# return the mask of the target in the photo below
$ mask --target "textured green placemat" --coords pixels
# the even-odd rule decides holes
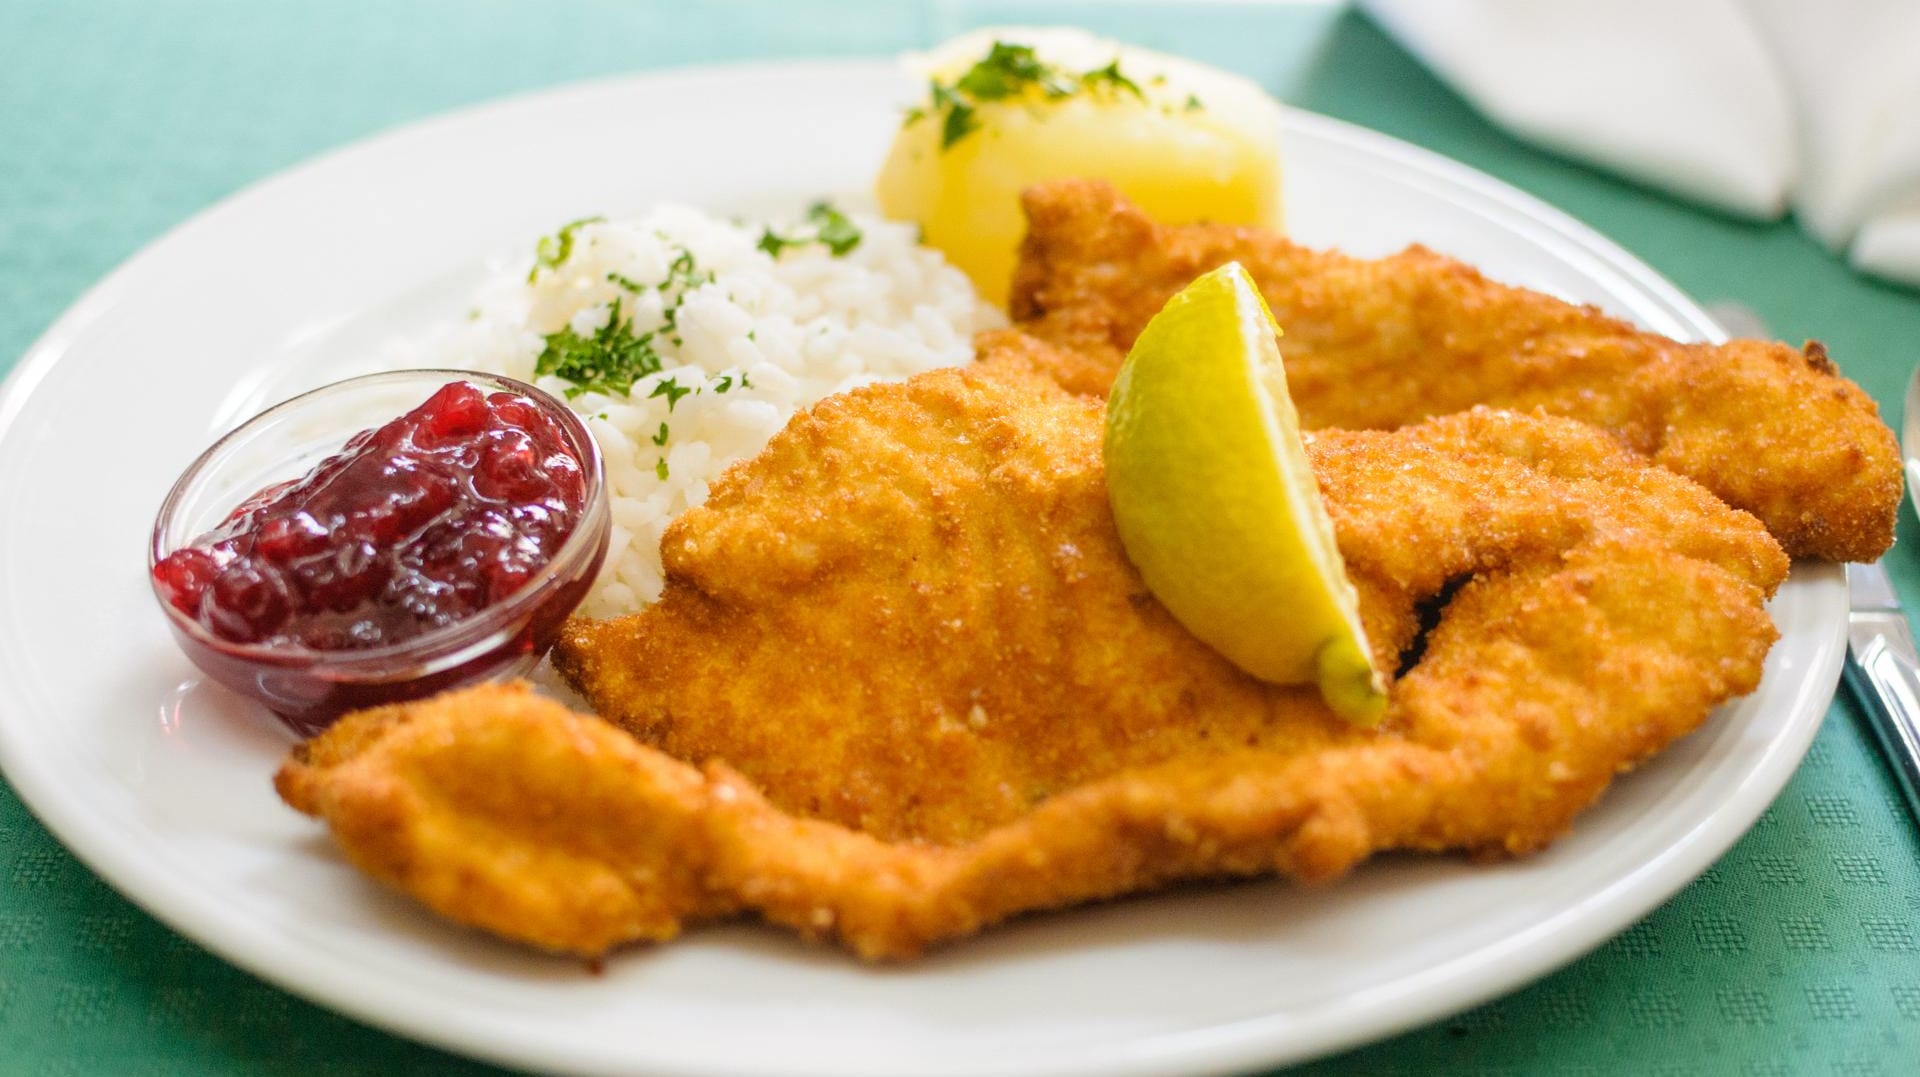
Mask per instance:
[[[1883,405],[1895,406],[1920,342],[1920,299],[1851,275],[1790,227],[1730,223],[1525,148],[1488,127],[1357,15],[1251,4],[761,2],[724,4],[404,0],[376,3],[0,0],[0,367],[6,367],[81,290],[142,244],[218,197],[304,157],[381,128],[464,103],[583,77],[703,60],[888,52],[990,21],[1073,21],[1238,69],[1297,103],[1420,143],[1503,177],[1594,224],[1702,299],[1735,298],[1758,310],[1783,337],[1818,336]],[[1756,829],[1699,882],[1596,954],[1527,989],[1459,1017],[1307,1068],[1310,1073],[1687,1074],[1909,1074],[1920,1066],[1920,847],[1847,699],[1836,704],[1806,764]],[[126,903],[78,864],[0,786],[0,1074],[496,1072],[334,1017],[227,966]],[[1920,599],[1912,519],[1889,562],[1903,591]]]

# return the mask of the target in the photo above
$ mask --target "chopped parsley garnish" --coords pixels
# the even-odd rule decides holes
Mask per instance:
[[[956,102],[948,109],[942,128],[942,150],[949,148],[980,127],[973,106],[964,103]]]
[[[573,249],[575,231],[584,225],[604,221],[604,217],[596,215],[575,220],[564,225],[553,235],[543,237],[537,242],[534,263],[527,278],[529,283],[533,283],[542,269],[555,270],[569,259]]]
[[[575,383],[564,392],[571,400],[588,391],[609,395],[629,393],[634,381],[662,370],[663,361],[653,344],[653,332],[635,334],[629,321],[622,316],[622,300],[616,298],[611,305],[607,322],[590,336],[582,337],[569,326],[545,337],[545,347],[536,362],[536,376],[553,376]]]
[[[1057,67],[1040,61],[1032,47],[995,41],[986,56],[977,62],[957,79],[952,88],[954,95],[972,98],[975,102],[1000,100],[1023,93],[1031,86],[1039,86],[1048,97],[1064,97],[1074,92],[1073,80]]]
[[[1141,86],[1121,72],[1118,58],[1101,68],[1076,75],[1039,59],[1032,47],[995,40],[987,54],[948,85],[935,80],[930,83],[928,103],[908,109],[903,124],[909,126],[930,116],[941,116],[941,147],[947,150],[982,127],[976,110],[981,104],[1018,99],[1036,92],[1050,101],[1081,93],[1115,95],[1126,93],[1145,101]]]
[[[663,481],[669,477],[669,470],[667,460],[663,457],[657,458],[655,471],[658,478]]]
[[[728,392],[733,383],[733,379],[731,375],[721,375],[716,380],[714,391],[718,394],[722,394]]]
[[[535,376],[553,376],[575,383],[563,391],[570,400],[590,391],[610,395],[630,395],[634,382],[663,370],[665,363],[656,342],[663,338],[678,347],[682,342],[676,319],[691,289],[715,280],[713,272],[699,272],[692,252],[682,247],[659,284],[646,285],[618,273],[609,272],[606,279],[634,296],[657,289],[663,305],[660,324],[646,331],[637,331],[630,317],[623,312],[624,297],[616,298],[609,306],[608,321],[590,336],[581,336],[569,326],[545,337],[545,347],[536,362]],[[666,390],[657,385],[649,398],[667,395],[670,407],[687,391],[668,378]],[[558,252],[560,262],[567,256]]]
[[[1119,60],[1116,58],[1105,67],[1088,72],[1081,77],[1081,84],[1090,89],[1105,86],[1115,93],[1125,92],[1133,95],[1136,99],[1144,101],[1145,95],[1139,85],[1122,74],[1119,69]]]
[[[683,247],[669,267],[667,275],[656,287],[664,293],[670,288],[677,286],[684,290],[709,282],[714,278],[711,273],[703,275],[697,271],[694,258],[690,250]]]
[[[693,288],[715,281],[716,275],[712,272],[701,273],[697,270],[692,253],[684,247],[669,267],[667,275],[656,287],[664,298],[673,287],[679,289],[673,300],[665,305],[661,329],[676,347],[681,346],[684,342],[678,331],[677,315],[688,294]]]
[[[653,390],[649,395],[648,399],[666,396],[670,413],[679,399],[694,391],[679,385],[676,378],[668,377],[655,383]]]
[[[1190,93],[1186,97],[1184,106],[1186,111],[1194,111],[1202,109],[1203,105],[1199,98],[1195,95]]]
[[[789,236],[781,236],[769,228],[765,229],[757,245],[759,249],[776,258],[787,248],[817,242],[826,246],[833,257],[842,257],[857,248],[862,239],[862,233],[849,217],[827,201],[818,201],[809,206],[801,230]]]
[[[659,290],[664,297],[671,289],[679,288],[682,298],[685,292],[704,284],[711,283],[715,278],[715,273],[698,271],[692,251],[684,247],[680,247],[674,261],[670,263],[666,277],[656,284],[646,284],[616,272],[608,272],[606,279],[624,290],[637,294],[650,290]]]
[[[743,371],[740,376],[739,383],[742,388],[750,388],[752,387],[747,374]]]
[[[664,446],[669,437],[669,425],[665,422],[661,422],[657,433],[651,436],[652,442],[657,446]]]
[[[807,219],[817,225],[815,240],[826,245],[833,256],[838,257],[848,254],[858,246],[862,238],[860,230],[847,216],[829,203],[823,201],[816,203],[809,208]]]

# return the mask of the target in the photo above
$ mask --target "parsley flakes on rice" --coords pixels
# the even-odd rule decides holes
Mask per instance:
[[[631,613],[659,597],[663,581],[659,545],[662,531],[681,511],[704,502],[710,482],[729,464],[757,453],[795,412],[830,394],[972,359],[972,334],[1002,319],[938,253],[916,243],[915,228],[816,204],[790,222],[733,222],[682,206],[661,206],[639,217],[575,220],[539,242],[532,261],[496,275],[479,289],[470,318],[398,346],[405,365],[442,366],[498,373],[533,382],[563,398],[585,419],[605,457],[614,530],[605,569],[580,612],[597,618]]]

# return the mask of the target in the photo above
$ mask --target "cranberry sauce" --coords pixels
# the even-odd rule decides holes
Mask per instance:
[[[239,645],[294,646],[323,651],[363,650],[398,643],[462,620],[514,593],[552,559],[586,510],[587,488],[583,466],[556,422],[529,399],[458,382],[446,385],[420,406],[383,426],[361,432],[304,477],[265,488],[239,506],[220,526],[157,562],[152,571],[162,598],[222,641]]]

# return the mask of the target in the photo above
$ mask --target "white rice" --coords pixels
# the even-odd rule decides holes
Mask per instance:
[[[605,457],[613,528],[607,564],[580,612],[600,618],[632,612],[659,597],[663,583],[659,545],[663,529],[682,512],[705,501],[710,484],[728,465],[757,453],[797,410],[833,393],[972,359],[971,335],[1002,319],[937,252],[916,245],[913,227],[853,214],[862,240],[840,257],[818,242],[785,249],[777,259],[759,249],[761,222],[729,222],[686,207],[662,206],[643,216],[585,224],[575,229],[569,258],[529,279],[530,262],[501,273],[479,288],[470,318],[397,345],[391,360],[402,365],[473,369],[529,380],[561,396],[573,383],[533,374],[548,335],[567,327],[585,337],[606,324],[615,298],[637,333],[653,329],[663,369],[636,381],[628,395],[580,394],[570,403],[586,420]],[[662,292],[683,252],[691,255],[696,284],[685,287],[686,269]],[[681,293],[676,332],[662,327],[666,310]],[[675,400],[650,394],[667,381],[686,392]],[[803,223],[774,222],[780,235],[806,235]]]

